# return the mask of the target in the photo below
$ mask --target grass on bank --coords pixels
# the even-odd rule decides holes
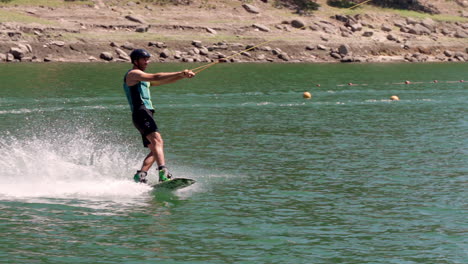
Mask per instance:
[[[91,33],[62,33],[61,40],[71,42],[84,40],[90,42],[98,43],[115,41],[116,42],[122,42],[127,41],[130,39],[134,41],[147,41],[176,42],[185,41],[189,44],[195,39],[208,43],[229,42],[231,43],[240,42],[244,43],[250,41],[253,43],[260,43],[266,41],[281,41],[281,39],[276,36],[265,36],[261,38],[254,36],[240,36],[220,34],[216,35],[197,35],[196,37],[190,34],[185,35],[179,34],[167,34],[147,33],[125,32],[120,32],[117,31],[113,32],[100,32],[99,34]],[[301,38],[297,41],[305,39]]]
[[[384,9],[387,11],[406,17],[410,17],[420,19],[431,18],[434,20],[444,22],[468,22],[468,18],[465,18],[460,16],[446,15],[442,14],[432,15],[424,13],[417,12],[415,11],[406,10],[388,9]]]
[[[9,10],[1,10],[0,8],[0,22],[10,22],[29,23],[27,24],[34,23],[46,25],[54,25],[57,23],[52,21],[31,16],[17,12]]]
[[[465,18],[460,16],[448,15],[444,14],[432,15],[427,13],[423,13],[414,11],[397,9],[386,8],[382,8],[371,6],[363,6],[353,9],[344,9],[332,8],[336,15],[337,14],[349,15],[351,16],[359,14],[363,15],[366,14],[395,14],[404,17],[408,17],[417,19],[422,20],[426,18],[430,18],[437,21],[444,22],[468,22],[468,18]]]
[[[23,6],[34,6],[55,7],[61,7],[69,5],[77,5],[75,4],[84,5],[94,5],[93,1],[88,0],[80,1],[74,1],[54,0],[0,0],[0,7],[3,6],[16,6],[14,5]]]

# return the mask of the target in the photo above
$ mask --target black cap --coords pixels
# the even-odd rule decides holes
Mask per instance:
[[[151,57],[151,54],[147,51],[144,49],[136,49],[131,52],[130,56],[132,63],[140,58],[147,58]]]

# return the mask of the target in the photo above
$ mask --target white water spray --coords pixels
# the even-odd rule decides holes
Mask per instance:
[[[85,129],[79,129],[73,134],[61,134],[49,132],[41,136],[34,135],[29,138],[16,138],[12,136],[5,135],[0,138],[0,195],[1,199],[44,198],[66,198],[120,200],[141,197],[142,194],[151,190],[148,186],[134,183],[131,179],[130,175],[135,164],[140,162],[133,158],[125,146],[115,146],[110,143],[106,143]]]

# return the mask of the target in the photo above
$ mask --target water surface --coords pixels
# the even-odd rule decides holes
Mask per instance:
[[[0,64],[0,157],[0,262],[9,263],[268,263],[467,263],[467,142],[468,128],[467,111],[468,85],[467,64],[226,64],[213,66],[193,79],[152,89],[152,96],[157,109],[156,119],[165,140],[167,164],[176,176],[192,178],[198,182],[193,186],[174,193],[153,192],[148,186],[134,183],[130,180],[146,154],[137,132],[131,123],[129,110],[121,85],[123,75],[129,66],[125,64]],[[148,71],[174,71],[200,66],[185,64],[153,64]],[[304,91],[313,93],[311,101],[301,98]],[[389,101],[390,95],[398,95],[401,101]],[[156,170],[151,170],[150,179],[156,181]]]

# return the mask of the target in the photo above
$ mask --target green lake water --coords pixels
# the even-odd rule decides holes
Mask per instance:
[[[468,80],[468,63],[436,64],[222,64],[211,67],[192,79],[152,89],[157,121],[165,141],[167,165],[175,176],[195,179],[197,184],[176,192],[153,192],[150,187],[132,182],[132,176],[147,153],[131,121],[129,108],[122,88],[122,78],[130,64],[97,64],[54,63],[50,64],[0,64],[0,263],[293,263],[383,263],[468,264],[468,209],[467,205],[468,161]],[[147,71],[174,71],[201,66],[193,64],[152,64]],[[313,94],[311,101],[301,98],[305,90]],[[156,181],[156,169],[151,169],[150,180]],[[398,95],[401,101],[389,101],[391,95]]]

